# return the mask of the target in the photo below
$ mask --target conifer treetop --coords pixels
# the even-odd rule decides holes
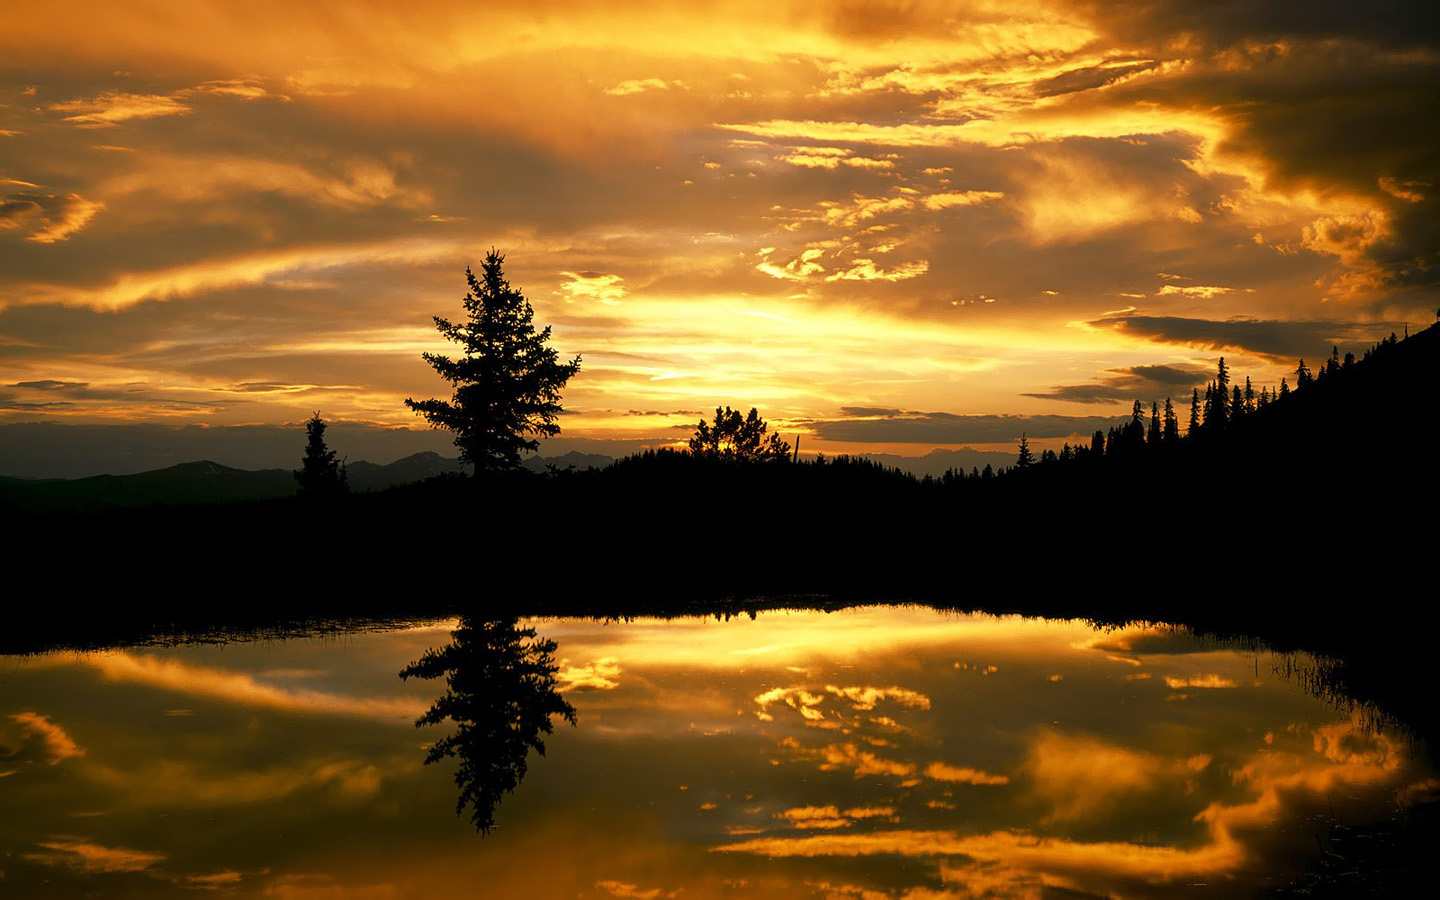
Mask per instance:
[[[561,389],[580,369],[581,357],[563,363],[550,345],[551,327],[535,330],[531,303],[502,274],[503,255],[491,248],[478,275],[467,266],[466,277],[469,289],[461,301],[467,318],[459,323],[435,315],[435,327],[446,339],[460,345],[465,354],[458,358],[426,352],[421,357],[455,388],[451,400],[405,400],[405,405],[427,419],[432,426],[453,431],[462,463],[474,465],[476,472],[519,468],[522,453],[538,449],[538,437],[553,437],[561,432],[556,420],[561,413]]]

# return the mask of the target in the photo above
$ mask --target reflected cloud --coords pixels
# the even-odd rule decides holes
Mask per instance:
[[[343,882],[333,876],[325,874],[282,874],[275,877],[265,888],[265,896],[278,898],[282,900],[401,900],[405,895],[397,885],[390,883],[361,883]]]
[[[820,829],[824,830],[845,827],[852,823],[850,819],[841,815],[837,807],[833,806],[824,807],[802,807],[789,809],[777,814],[776,817],[787,821],[794,827],[802,829]]]
[[[21,726],[23,733],[18,747],[10,748],[0,741],[0,758],[13,762],[42,760],[53,767],[66,759],[85,756],[85,750],[80,747],[63,727],[53,722],[47,716],[32,712],[10,715],[11,720]]]
[[[626,900],[653,900],[663,895],[661,889],[657,888],[646,889],[630,883],[611,880],[595,882],[595,887],[617,898],[626,898]]]
[[[185,663],[178,660],[118,651],[79,655],[78,661],[97,670],[109,680],[142,684],[153,688],[286,712],[365,717],[387,721],[412,720],[424,711],[424,702],[409,698],[375,698],[351,697],[307,689],[291,689],[263,683],[249,675]]]
[[[1010,780],[1008,776],[991,774],[971,767],[956,767],[940,762],[935,762],[926,767],[923,774],[930,779],[944,782],[977,785],[999,785],[1008,784]]]
[[[206,890],[219,890],[233,888],[246,878],[244,873],[236,871],[222,871],[213,873],[200,875],[186,875],[178,879],[179,883],[185,886]]]
[[[853,712],[872,712],[881,701],[892,701],[901,707],[923,709],[929,709],[931,704],[928,697],[916,691],[898,687],[880,688],[868,686],[845,687],[827,685],[822,689],[817,687],[813,692],[804,686],[774,688],[755,697],[754,701],[760,708],[754,713],[758,719],[765,722],[775,721],[769,709],[771,704],[780,703],[799,713],[808,726],[835,730],[841,727],[841,722],[827,715],[821,707],[827,694],[839,700]],[[871,717],[870,721],[886,726],[895,726],[894,721],[888,717]]]
[[[1099,633],[1081,623],[993,619],[902,608],[674,620],[499,622],[476,619],[348,639],[341,654],[324,641],[177,649],[19,659],[7,684],[49,699],[36,711],[0,716],[7,749],[24,745],[24,754],[0,757],[5,819],[22,828],[3,882],[18,898],[49,895],[44,879],[82,879],[92,893],[112,893],[128,878],[159,898],[202,890],[310,898],[431,896],[480,883],[549,895],[706,896],[729,889],[751,896],[926,897],[1174,896],[1204,881],[1228,896],[1289,873],[1292,859],[1312,848],[1309,820],[1335,802],[1337,815],[1355,821],[1436,792],[1434,774],[1401,742],[1278,685],[1207,691],[1205,704],[1165,704],[1164,676],[1204,684],[1251,684],[1254,652],[1214,645],[1162,627]],[[308,696],[300,687],[378,683],[398,693],[395,670],[420,656],[406,671],[445,679],[427,721],[446,723],[445,746],[364,706],[365,687]],[[461,806],[484,822],[504,796],[502,830],[483,842],[449,815],[457,794],[447,775],[420,765],[422,755],[441,756],[452,746]],[[569,708],[581,724],[551,741],[546,724]],[[187,716],[175,716],[163,693],[189,685]],[[1157,672],[1147,683],[1110,659],[1120,654]],[[552,752],[516,789],[542,737]],[[83,748],[57,722],[84,721]],[[231,826],[175,831],[212,818]],[[511,677],[523,664],[539,685]],[[533,708],[520,721],[514,699]]]
[[[555,677],[560,691],[581,690],[612,690],[620,685],[618,679],[621,671],[618,660],[612,657],[602,657],[582,666],[571,666],[568,659],[562,659]]]
[[[828,744],[815,753],[821,761],[819,767],[822,771],[849,770],[858,778],[868,776],[880,776],[907,777],[915,773],[916,765],[882,758],[868,751],[859,750],[854,743]]]
[[[888,688],[864,687],[838,687],[828,684],[824,690],[849,702],[852,709],[859,711],[872,711],[881,700],[893,700],[901,706],[928,710],[932,707],[930,698],[919,692],[894,686]]]
[[[1164,676],[1164,682],[1171,690],[1179,690],[1184,688],[1217,689],[1235,688],[1240,685],[1235,679],[1212,673],[1186,677]]]
[[[1040,732],[1032,743],[1023,769],[1032,784],[1034,792],[1052,808],[1047,821],[1056,822],[1098,818],[1112,810],[1127,795],[1148,792],[1156,788],[1166,769],[1166,762],[1158,756],[1133,750],[1088,737],[1068,735],[1046,729]]]
[[[1364,730],[1358,719],[1294,731],[1294,746],[1281,750],[1265,744],[1233,772],[1233,780],[1251,795],[1238,803],[1214,800],[1193,817],[1209,835],[1199,846],[1160,846],[1111,840],[1087,841],[1008,830],[971,834],[939,830],[900,830],[865,833],[831,831],[822,836],[753,838],[714,846],[713,852],[758,854],[776,859],[894,855],[940,859],[946,883],[1033,888],[1041,884],[1109,894],[1117,883],[1170,884],[1186,879],[1223,877],[1251,859],[1251,843],[1263,842],[1274,822],[1292,805],[1311,803],[1340,788],[1391,780],[1400,762],[1393,739]],[[1057,806],[1047,822],[1095,822],[1126,795],[1153,791],[1163,782],[1204,770],[1212,761],[1205,754],[1173,760],[1093,739],[1041,732],[1025,768],[1037,791]],[[833,807],[804,812],[821,820]],[[1308,735],[1313,743],[1308,749],[1300,740]]]
[[[94,874],[144,871],[167,859],[165,855],[126,848],[107,846],[77,838],[64,838],[39,843],[40,851],[21,854],[23,859],[45,865],[67,868],[85,874]]]
[[[781,819],[798,829],[809,829],[830,830],[849,826],[858,821],[870,819],[882,819],[895,822],[898,818],[893,807],[858,807],[847,809],[842,812],[837,806],[830,805],[821,807],[812,806],[792,808],[776,814],[775,818]],[[733,835],[745,833],[742,829],[727,832]]]
[[[387,777],[403,769],[403,759],[397,758],[379,765],[365,761],[320,759],[289,766],[273,766],[258,770],[238,770],[214,768],[188,762],[166,759],[150,760],[130,770],[104,764],[94,764],[83,775],[90,782],[115,791],[142,808],[178,806],[187,808],[226,807],[273,802],[323,790],[343,804],[352,806],[377,797]]]
[[[1002,831],[968,836],[946,831],[892,831],[869,833],[830,833],[822,836],[759,838],[713,847],[714,852],[755,854],[773,858],[865,857],[884,854],[911,857],[966,857],[1003,868],[1077,879],[1088,877],[1131,878],[1151,883],[1170,882],[1183,878],[1214,876],[1236,866],[1243,858],[1243,852],[1233,840],[1190,850],[1115,842],[1085,842]]]

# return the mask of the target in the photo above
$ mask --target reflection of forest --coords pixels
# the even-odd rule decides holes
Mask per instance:
[[[552,718],[558,715],[574,725],[576,711],[556,691],[555,642],[537,637],[534,628],[520,628],[515,618],[494,620],[463,616],[450,644],[430,650],[399,673],[402,679],[446,677],[447,690],[416,723],[418,727],[452,721],[457,728],[431,745],[425,761],[428,765],[452,756],[460,760],[455,779],[460,792],[456,808],[458,816],[470,805],[472,822],[478,831],[487,832],[494,824],[494,811],[505,793],[514,791],[527,772],[527,757],[532,748],[542,755],[545,751],[543,736],[553,732]]]

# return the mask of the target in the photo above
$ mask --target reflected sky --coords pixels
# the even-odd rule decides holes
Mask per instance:
[[[1233,896],[1293,875],[1333,813],[1351,824],[1382,816],[1433,777],[1402,739],[1369,731],[1269,671],[1271,658],[1156,628],[1101,632],[1080,623],[953,615],[913,607],[769,613],[750,618],[602,623],[577,620],[532,621],[541,637],[557,641],[558,681],[580,724],[559,723],[517,790],[502,800],[487,838],[454,814],[453,761],[424,767],[425,750],[445,729],[413,726],[442,686],[396,673],[449,638],[450,623],[343,637],[0,659],[0,893],[7,897],[71,896],[416,897],[464,895],[602,897],[812,896],[837,898]]]

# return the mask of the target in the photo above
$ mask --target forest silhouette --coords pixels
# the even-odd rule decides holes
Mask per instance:
[[[483,833],[495,826],[502,799],[516,790],[557,723],[576,721],[557,684],[554,646],[520,621],[547,614],[605,617],[752,614],[758,609],[917,601],[943,609],[1083,618],[1102,624],[1160,621],[1324,655],[1306,686],[1342,703],[1370,702],[1433,747],[1440,745],[1429,667],[1436,619],[1427,562],[1434,542],[1436,399],[1440,394],[1439,325],[1401,339],[1393,333],[1357,358],[1334,348],[1313,368],[1304,361],[1274,390],[1233,372],[1222,357],[1209,384],[1185,398],[1135,398],[1128,421],[1076,443],[1038,451],[1020,434],[1013,464],[920,478],[857,456],[801,458],[758,414],[720,406],[684,450],[650,450],[599,469],[532,472],[512,465],[531,435],[552,434],[560,384],[574,372],[529,336],[526,345],[547,373],[516,416],[534,427],[504,437],[462,426],[474,475],[457,471],[376,492],[347,491],[341,449],[327,447],[319,413],[307,423],[297,496],[264,500],[15,516],[24,524],[16,556],[45,577],[16,610],[0,649],[31,650],[212,633],[313,632],[315,624],[458,615],[451,643],[430,650],[398,674],[444,681],[445,688],[416,725],[448,729],[427,746],[425,761],[455,763],[456,811]],[[1428,825],[1387,840],[1404,871],[1438,829]],[[454,401],[424,407],[466,418],[488,394],[458,387]],[[530,321],[516,292],[511,325],[523,338]],[[436,370],[485,374],[486,366],[445,360]],[[1299,890],[1340,882],[1321,873]]]
[[[291,499],[105,510],[81,514],[18,514],[17,557],[83,596],[101,598],[139,588],[139,600],[95,602],[82,623],[47,603],[21,603],[21,627],[57,630],[124,628],[282,615],[453,614],[459,604],[497,614],[677,612],[749,597],[823,596],[836,602],[915,599],[1000,612],[1169,620],[1233,631],[1365,635],[1390,643],[1398,616],[1433,618],[1431,604],[1404,603],[1407,593],[1375,591],[1413,569],[1422,580],[1434,537],[1436,397],[1440,395],[1440,327],[1388,338],[1354,360],[1337,352],[1297,385],[1246,393],[1243,379],[1219,368],[1210,389],[1195,394],[1194,427],[1184,427],[1176,403],[1135,404],[1131,422],[1080,446],[1016,455],[1016,465],[921,479],[862,458],[773,452],[754,462],[670,449],[647,451],[601,469],[450,474],[381,491],[337,493],[318,503]],[[1374,597],[1364,614],[1335,610],[1346,596]]]

